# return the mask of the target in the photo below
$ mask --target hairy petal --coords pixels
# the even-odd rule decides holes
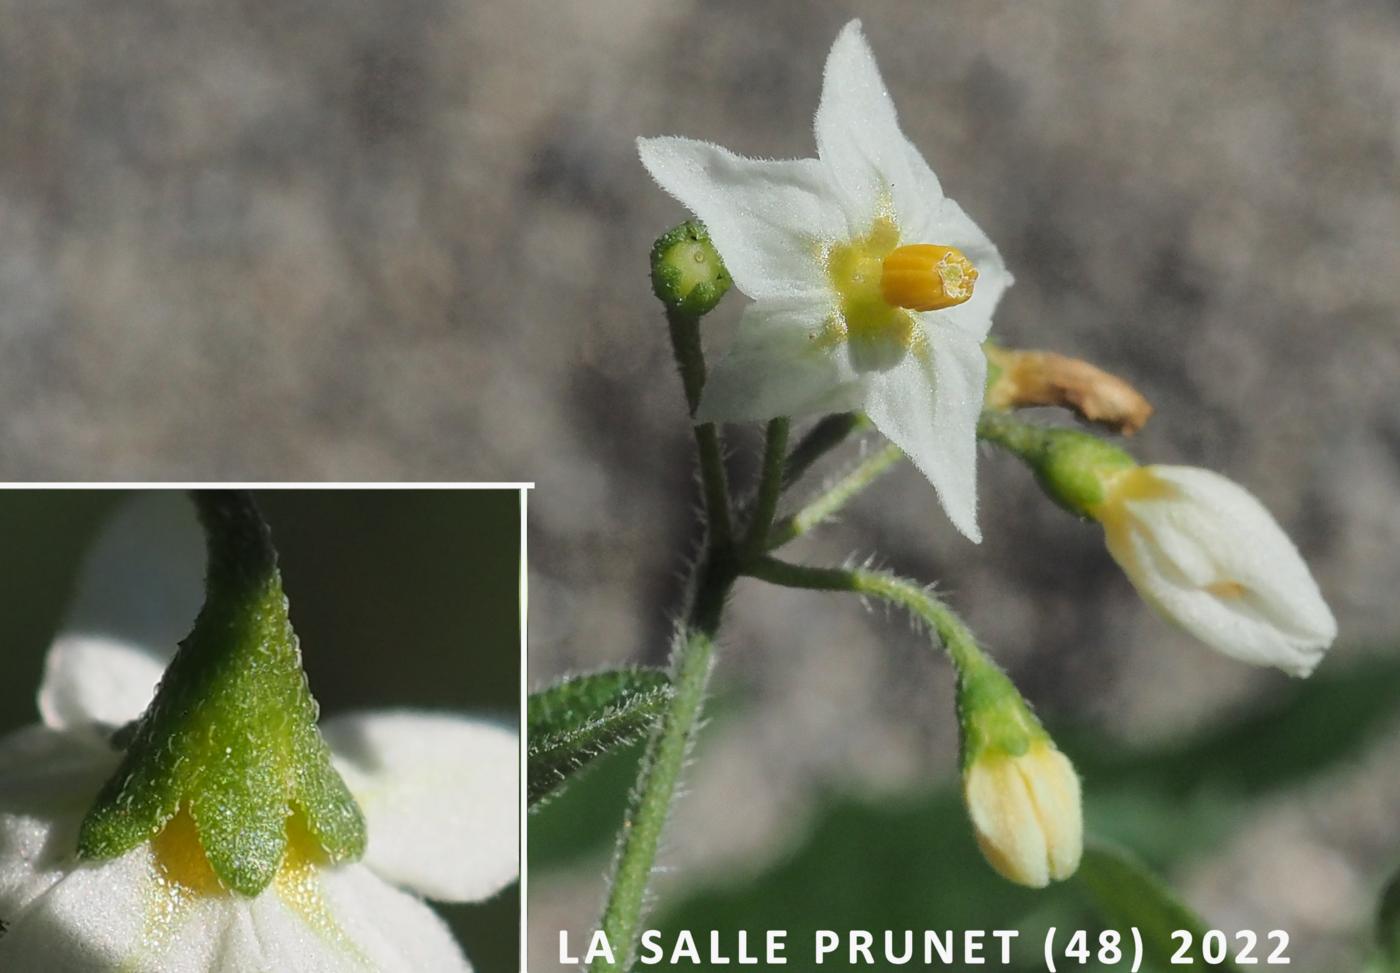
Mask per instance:
[[[11,923],[25,907],[55,884],[70,865],[82,816],[103,782],[115,769],[120,755],[86,734],[59,732],[37,725],[11,733],[0,740],[0,917]]]
[[[755,299],[817,293],[826,286],[821,254],[824,242],[838,238],[844,231],[843,220],[823,167],[815,160],[767,161],[744,158],[713,144],[677,137],[638,139],[641,161],[659,185],[703,221],[728,270],[741,291]]]
[[[326,722],[323,732],[335,755],[335,763],[365,814],[370,839],[364,862],[380,876],[430,898],[446,901],[473,901],[490,897],[518,876],[519,741],[517,732],[494,722],[410,711],[394,711],[336,717]]]
[[[233,971],[275,971],[282,973],[357,973],[370,969],[384,973],[418,973],[431,970],[446,973],[470,973],[471,968],[442,920],[423,902],[386,884],[362,864],[320,871],[300,882],[280,880],[246,907],[247,917],[239,922],[225,953],[243,964],[218,968]]]
[[[104,973],[118,969],[132,973],[205,973],[209,971],[261,969],[215,962],[232,908],[225,898],[185,897],[158,882],[149,846],[143,846],[110,862],[68,868],[61,878],[14,916],[8,933],[0,941],[0,968],[17,973]]]
[[[826,298],[818,301],[803,299],[773,299],[756,302],[746,308],[731,346],[710,372],[697,414],[697,420],[739,422],[844,410],[857,407],[863,394],[863,383],[849,362],[844,342],[829,340],[823,331],[833,312]]]
[[[826,64],[821,100],[815,119],[815,133],[820,159],[828,168],[839,190],[850,234],[864,233],[889,202],[901,227],[921,225],[927,221],[926,213],[944,197],[937,178],[920,153],[901,131],[892,100],[881,77],[873,55],[857,20],[846,25],[833,45]]]
[[[910,351],[893,369],[872,375],[865,410],[879,431],[904,451],[934,487],[947,515],[960,532],[976,543],[982,539],[976,520],[976,427],[985,387],[986,361],[979,344],[961,332],[924,319],[925,341]]]

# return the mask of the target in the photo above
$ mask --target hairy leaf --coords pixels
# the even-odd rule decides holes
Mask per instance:
[[[600,756],[640,739],[659,716],[673,693],[665,672],[658,669],[624,668],[565,679],[529,697],[527,719],[529,800],[532,808],[564,787],[572,778]]]

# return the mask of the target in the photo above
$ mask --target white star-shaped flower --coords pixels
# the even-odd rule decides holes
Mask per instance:
[[[814,120],[818,158],[773,162],[744,158],[712,144],[675,137],[639,139],[640,159],[658,184],[703,220],[736,285],[755,302],[745,309],[734,343],[710,374],[696,418],[705,421],[745,421],[854,409],[863,410],[883,434],[905,451],[934,486],[951,521],[970,539],[981,540],[976,521],[976,425],[983,398],[987,365],[980,344],[990,329],[992,312],[1011,279],[995,246],[957,204],[944,196],[936,176],[899,127],[892,101],[857,21],[840,33],[827,60],[821,101]]]
[[[201,603],[204,549],[193,510],[178,493],[143,497],[114,519],[85,567],[73,609],[49,653],[38,701],[43,722],[0,738],[0,967],[11,973],[337,973],[357,971],[460,973],[472,969],[446,926],[418,895],[446,902],[476,901],[493,895],[518,876],[518,738],[504,725],[440,714],[394,711],[335,717],[321,726],[338,770],[356,798],[367,822],[368,848],[362,862],[334,867],[320,863],[315,847],[290,824],[288,850],[276,879],[258,896],[246,899],[221,887],[205,859],[188,813],[177,815],[157,837],[112,861],[80,863],[75,857],[79,824],[122,755],[108,743],[111,731],[142,714],[178,640],[188,632]]]

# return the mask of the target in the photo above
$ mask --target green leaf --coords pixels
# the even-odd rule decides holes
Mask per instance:
[[[1376,931],[1379,949],[1376,965],[1378,969],[1393,972],[1400,971],[1400,872],[1396,872],[1388,882],[1382,894],[1378,910]]]
[[[1400,663],[1390,653],[1341,669],[1325,667],[1308,680],[1289,680],[1276,697],[1248,711],[1237,720],[1207,727],[1183,740],[1142,748],[1105,747],[1100,732],[1056,734],[1062,748],[1076,752],[1076,764],[1087,779],[1110,780],[1117,786],[1144,786],[1174,800],[1206,789],[1240,800],[1300,782],[1350,756],[1395,719],[1400,709]]]
[[[1176,897],[1166,884],[1129,853],[1106,843],[1092,841],[1086,848],[1075,882],[1086,892],[1106,925],[1124,934],[1125,952],[1131,952],[1131,927],[1141,931],[1146,964],[1164,971],[1173,969],[1172,958],[1181,947],[1180,937],[1173,939],[1173,932],[1182,931],[1191,934],[1190,946],[1183,955],[1189,955],[1196,965],[1206,965],[1201,954],[1202,937],[1209,929],[1194,912]],[[1229,973],[1238,973],[1238,968],[1227,959],[1211,967]]]
[[[564,787],[569,780],[601,756],[640,739],[662,713],[673,692],[664,670],[645,668],[624,668],[570,678],[529,696],[527,718],[529,801],[532,808]]]
[[[1325,667],[1310,679],[1281,682],[1276,696],[1230,719],[1185,736],[1142,747],[1127,747],[1106,742],[1102,731],[1056,731],[1057,744],[1072,758],[1093,798],[1088,805],[1090,830],[1128,847],[1157,868],[1204,851],[1221,841],[1235,824],[1242,807],[1254,799],[1298,785],[1359,753],[1400,717],[1400,669],[1393,652],[1345,668]]]

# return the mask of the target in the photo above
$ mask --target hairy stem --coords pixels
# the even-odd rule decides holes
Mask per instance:
[[[1037,454],[1043,450],[1048,440],[1047,428],[1027,423],[1003,412],[987,409],[981,413],[977,429],[978,438],[1023,457]]]
[[[697,424],[695,430],[709,529],[687,620],[678,631],[671,659],[672,699],[649,740],[619,835],[612,878],[600,925],[613,951],[613,961],[597,960],[589,968],[597,973],[624,973],[631,967],[636,950],[647,892],[658,849],[700,719],[713,661],[714,637],[720,625],[728,593],[739,574],[733,540],[729,493],[718,432],[714,424]],[[671,339],[692,416],[697,408],[706,374],[698,317],[668,309]],[[780,493],[782,460],[786,447],[787,420],[770,423],[768,452],[779,458],[765,457],[765,476],[759,494],[754,524],[762,523],[765,535]]]
[[[785,416],[770,420],[768,426],[761,475],[752,515],[742,549],[742,557],[746,559],[759,555],[768,548],[768,537],[783,489],[789,427],[789,421]]]
[[[732,541],[732,521],[727,480],[719,431],[714,423],[700,423],[693,426],[699,457],[705,507],[712,545],[725,549]],[[699,317],[668,309],[667,316],[674,355],[683,383],[690,414],[695,415],[706,378],[706,368],[701,341]]]
[[[614,962],[594,962],[591,970],[621,973],[630,969],[636,949],[648,885],[670,809],[696,731],[713,662],[713,643],[710,633],[694,628],[683,628],[678,632],[673,654],[671,677],[675,695],[648,745],[637,783],[629,802],[608,899],[600,925],[614,951]]]
[[[834,516],[862,491],[903,458],[904,453],[890,443],[865,458],[850,471],[820,495],[796,512],[777,523],[769,533],[766,546],[770,550],[780,547]]]
[[[841,444],[852,434],[868,426],[870,421],[862,414],[855,412],[829,414],[816,423],[793,448],[788,457],[784,474],[783,490],[790,488],[822,457]]]
[[[798,565],[772,558],[763,558],[746,566],[746,575],[787,587],[827,591],[838,591],[876,598],[906,610],[936,634],[960,671],[982,667],[984,657],[972,633],[953,610],[922,585],[888,572],[859,568],[832,568]]]

